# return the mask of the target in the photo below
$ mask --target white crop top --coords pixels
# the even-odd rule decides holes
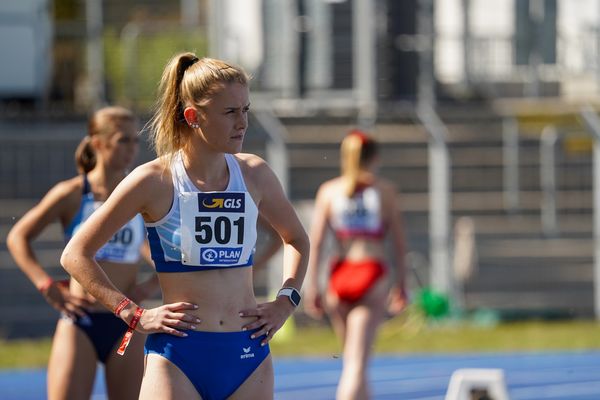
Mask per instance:
[[[384,226],[381,214],[381,197],[379,192],[374,186],[369,186],[362,190],[358,190],[351,198],[342,193],[332,198],[330,223],[336,234],[340,238],[365,237],[372,237],[379,238],[384,235]]]
[[[251,266],[257,237],[256,228],[258,209],[246,187],[240,167],[236,158],[230,154],[225,154],[229,175],[229,182],[225,191],[202,192],[190,180],[184,167],[180,152],[175,158],[171,167],[171,171],[174,189],[174,196],[171,208],[165,217],[154,223],[146,223],[146,227],[152,255],[157,272],[188,272],[215,269]]]

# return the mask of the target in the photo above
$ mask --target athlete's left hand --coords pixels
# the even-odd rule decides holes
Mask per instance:
[[[287,297],[281,296],[274,301],[265,303],[258,304],[256,308],[242,310],[239,314],[241,317],[256,318],[256,320],[247,325],[243,326],[242,330],[250,330],[259,329],[251,335],[251,338],[265,336],[260,345],[266,345],[272,339],[274,335],[283,325],[289,316],[294,312],[295,308],[291,303]]]
[[[387,310],[388,314],[392,317],[397,315],[401,313],[406,307],[408,303],[408,297],[406,291],[403,286],[396,286],[391,289],[388,300]]]

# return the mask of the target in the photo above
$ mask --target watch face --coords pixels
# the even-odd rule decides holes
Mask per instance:
[[[300,301],[301,301],[301,297],[297,291],[295,290],[293,290],[290,297],[292,301],[296,306],[299,305]]]

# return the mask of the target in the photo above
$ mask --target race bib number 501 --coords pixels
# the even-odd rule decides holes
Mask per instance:
[[[199,266],[229,266],[239,264],[243,249],[245,226],[245,212],[246,192],[228,192],[200,193],[194,192],[192,193],[182,193],[180,200],[181,222],[181,240],[182,260],[183,264]]]

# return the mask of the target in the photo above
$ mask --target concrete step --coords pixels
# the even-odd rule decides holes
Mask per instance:
[[[526,238],[543,238],[541,217],[539,213],[525,214],[512,214],[501,211],[495,214],[485,215],[476,215],[462,214],[453,216],[453,222],[460,217],[465,216],[471,219],[475,226],[475,234],[478,239]],[[588,213],[582,214],[562,214],[558,216],[558,224],[561,237],[592,237],[593,222]],[[404,212],[403,219],[408,233],[414,235],[427,235],[429,230],[428,219],[428,213],[410,212]]]
[[[451,193],[450,208],[453,215],[496,215],[504,213],[504,193],[496,191],[484,192],[472,192],[467,191]],[[585,214],[590,215],[592,210],[592,192],[574,190],[560,192],[557,196],[557,210],[560,214],[571,215]],[[429,197],[427,193],[402,193],[399,200],[402,208],[406,212],[427,214],[429,205]],[[521,191],[520,196],[520,202],[519,213],[539,215],[542,195],[539,191]]]
[[[592,238],[585,239],[581,238],[577,239],[571,239],[557,238],[555,239],[511,239],[487,241],[483,241],[478,246],[478,251],[482,254],[489,258],[512,258],[525,260],[534,259],[546,259],[560,256],[576,258],[584,256],[589,257],[593,256],[594,244]]]
[[[487,258],[481,259],[473,276],[465,283],[465,287],[470,290],[478,291],[506,289],[510,291],[513,288],[534,288],[551,287],[557,284],[588,283],[593,281],[593,259],[590,255],[586,257],[570,258],[566,256],[552,257],[530,261],[526,259],[513,260],[502,258],[491,259]]]
[[[501,143],[485,143],[459,142],[450,144],[451,186],[453,191],[481,191],[502,190],[505,176]],[[291,185],[291,196],[295,199],[312,197],[322,182],[339,174],[339,142],[302,142],[288,144]],[[380,156],[380,169],[383,175],[398,184],[403,191],[414,192],[426,192],[428,188],[429,166],[427,142],[406,142],[398,141],[383,143]],[[590,154],[577,154],[567,156],[557,157],[556,185],[558,190],[589,190],[592,185],[592,169]],[[520,150],[519,169],[520,189],[529,191],[540,189],[539,142],[522,145]]]
[[[452,166],[467,167],[494,166],[501,167],[503,163],[503,156],[502,143],[483,143],[462,142],[450,144],[449,148]],[[308,143],[288,143],[289,161],[291,167],[331,167],[339,165],[339,142],[328,143],[312,142]],[[428,142],[409,142],[395,141],[393,142],[384,142],[380,147],[380,155],[381,165],[389,167],[428,167]],[[534,145],[521,146],[519,154],[519,166],[539,166],[539,146],[536,141]],[[556,161],[561,165],[578,164],[584,163],[591,166],[591,156],[561,158]]]
[[[560,285],[551,290],[539,291],[529,291],[518,290],[508,291],[504,288],[495,291],[487,290],[482,292],[466,291],[464,300],[466,309],[479,309],[484,308],[496,310],[505,315],[511,315],[518,314],[524,316],[541,315],[554,315],[562,317],[570,317],[589,318],[594,315],[593,304],[594,298],[592,282],[586,284]]]
[[[287,139],[288,143],[340,143],[350,130],[356,128],[352,122],[320,121],[316,120],[310,121],[305,120],[297,121],[290,119],[283,119],[282,122],[286,129],[288,135]],[[447,140],[449,144],[460,143],[498,143],[502,137],[502,128],[500,120],[472,124],[468,123],[447,123],[448,136]],[[426,142],[430,139],[425,129],[415,120],[409,123],[391,123],[381,122],[370,132],[380,143],[399,142],[407,143]],[[523,141],[536,139],[529,137],[523,137]]]

